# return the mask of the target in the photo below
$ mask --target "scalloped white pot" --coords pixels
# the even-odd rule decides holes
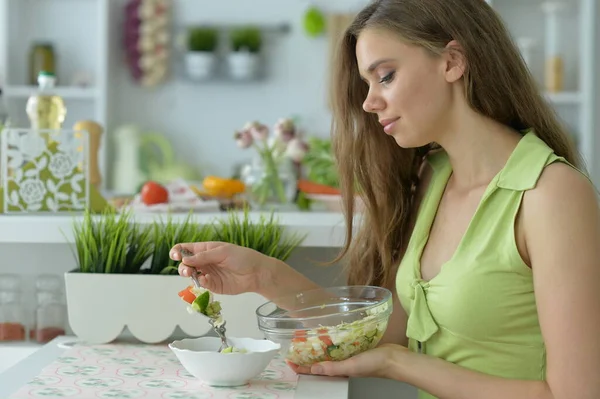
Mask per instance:
[[[101,344],[114,341],[127,326],[134,338],[146,343],[158,343],[169,339],[178,325],[187,336],[196,337],[204,335],[211,330],[208,319],[201,315],[188,313],[186,304],[178,297],[178,292],[190,284],[190,280],[179,276],[148,275],[104,274],[69,272],[65,274],[66,294],[69,322],[72,330],[79,338],[90,343]],[[252,292],[233,296],[225,295],[215,295],[215,299],[221,301],[228,335],[264,339],[263,335],[258,328],[255,310],[267,300],[263,297]]]

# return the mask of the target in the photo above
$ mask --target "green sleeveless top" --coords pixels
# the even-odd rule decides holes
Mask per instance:
[[[447,154],[443,151],[428,157],[434,173],[419,208],[415,226],[396,278],[396,287],[402,306],[408,315],[407,334],[410,350],[417,351],[487,374],[507,378],[531,380],[544,380],[546,370],[546,354],[537,312],[532,271],[523,261],[517,249],[515,237],[515,221],[525,191],[534,188],[544,168],[555,161],[566,162],[533,133],[528,132],[519,142],[505,165],[488,186],[469,225],[452,258],[443,265],[440,273],[429,281],[421,279],[420,260],[441,199],[452,170]],[[419,392],[419,399],[430,399],[434,397],[424,392]]]

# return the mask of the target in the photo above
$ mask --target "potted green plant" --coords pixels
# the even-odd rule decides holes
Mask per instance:
[[[165,220],[158,218],[150,223],[137,222],[132,213],[109,210],[100,215],[93,215],[89,211],[73,225],[73,232],[75,237],[74,252],[77,268],[65,274],[66,294],[69,323],[74,333],[82,340],[92,343],[108,343],[119,337],[126,327],[135,338],[143,342],[152,343],[162,342],[172,336],[178,326],[185,336],[205,335],[211,328],[209,324],[201,322],[198,315],[190,314],[177,294],[191,283],[189,279],[180,277],[177,272],[177,264],[170,259],[169,252],[174,243],[219,240],[246,246],[284,261],[305,238],[297,235],[288,235],[274,217],[261,217],[256,221],[252,221],[247,211],[241,214],[230,211],[229,215],[201,225],[194,221],[191,214],[181,220],[168,216]],[[228,329],[233,334],[253,335],[250,327],[256,324],[254,310],[266,300],[255,292],[232,296],[217,296],[223,307]],[[256,338],[261,338],[260,332],[256,330],[254,334]]]
[[[227,57],[230,74],[234,79],[243,80],[254,78],[258,71],[260,53],[263,41],[260,29],[252,26],[236,28],[231,31],[230,41],[231,49]]]
[[[200,80],[210,78],[214,72],[217,60],[216,52],[218,44],[218,31],[210,27],[198,26],[189,29],[187,37],[187,51],[185,57],[185,61],[188,74],[192,79]]]

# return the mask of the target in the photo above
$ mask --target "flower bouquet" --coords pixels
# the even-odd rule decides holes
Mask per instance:
[[[272,136],[268,126],[257,121],[249,122],[240,130],[235,133],[236,144],[241,148],[255,148],[257,156],[250,165],[246,166],[242,171],[241,176],[249,191],[249,201],[262,208],[269,203],[276,204],[288,204],[293,202],[297,191],[297,181],[301,162],[309,146],[302,140],[292,119],[280,119],[274,126]]]

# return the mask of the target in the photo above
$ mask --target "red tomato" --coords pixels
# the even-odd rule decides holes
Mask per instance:
[[[141,192],[141,199],[144,204],[149,205],[167,203],[169,199],[169,194],[167,189],[163,186],[158,183],[150,181],[143,185]]]

